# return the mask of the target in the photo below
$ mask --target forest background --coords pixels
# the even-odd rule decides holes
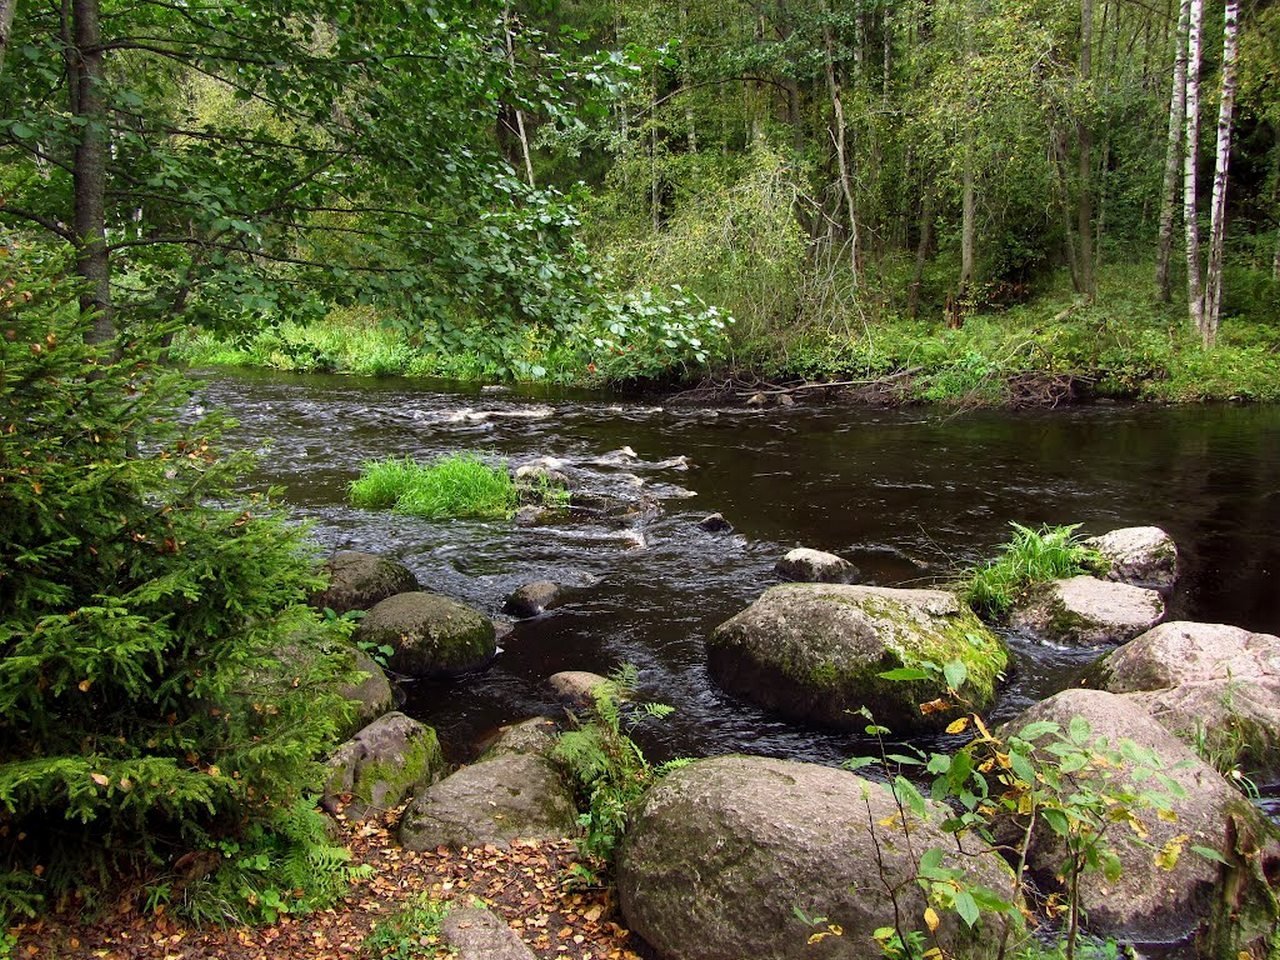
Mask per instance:
[[[682,381],[722,367],[774,379],[906,377],[902,399],[1033,402],[1096,394],[1173,399],[1277,396],[1276,311],[1280,272],[1280,11],[1270,4],[1192,0],[1007,0],[438,3],[216,2],[189,4],[80,0],[59,6],[3,0],[0,146],[0,218],[10,242],[75,261],[98,311],[98,338],[177,316],[190,328],[178,345],[193,362],[241,362],[280,368],[577,382]]]

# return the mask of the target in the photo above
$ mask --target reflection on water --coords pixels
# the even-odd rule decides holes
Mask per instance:
[[[1168,528],[1183,549],[1185,575],[1172,602],[1172,615],[1280,632],[1280,407],[1095,407],[1049,412],[989,412],[952,416],[937,411],[799,407],[768,412],[633,404],[590,395],[453,392],[423,383],[254,374],[205,379],[199,402],[238,417],[237,442],[265,447],[255,484],[279,484],[325,546],[383,552],[404,561],[426,585],[497,615],[507,593],[531,579],[597,583],[554,614],[518,624],[491,670],[446,688],[422,683],[410,691],[407,709],[434,725],[455,757],[496,724],[557,709],[543,681],[565,668],[605,671],[625,660],[640,666],[642,693],[678,708],[643,740],[656,758],[741,751],[833,763],[863,749],[854,737],[785,724],[722,694],[706,677],[702,642],[710,630],[773,584],[773,560],[797,544],[849,556],[873,584],[900,585],[943,580],[988,555],[1007,536],[1009,520],[1033,524],[1082,522],[1087,533],[1135,523]],[[657,504],[628,519],[587,518],[534,528],[499,522],[433,522],[345,506],[345,490],[364,460],[392,455],[425,459],[461,449],[516,462],[552,455],[589,491],[642,504]],[[996,711],[1002,717],[1073,682],[1089,654],[1045,648],[1014,637],[1016,665]],[[710,512],[720,512],[736,527],[732,535],[705,533],[696,522]]]

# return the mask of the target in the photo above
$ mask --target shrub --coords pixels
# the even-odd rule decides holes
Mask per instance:
[[[218,457],[215,421],[179,425],[187,384],[156,362],[164,329],[118,345],[88,346],[76,292],[30,255],[5,258],[13,273],[0,288],[0,589],[0,885],[8,909],[32,907],[31,897],[154,864],[260,829],[318,780],[317,755],[331,743],[348,706],[334,688],[341,674],[343,626],[324,624],[303,601],[320,584],[312,551],[268,497],[238,503],[234,491],[249,464],[246,456]]]
[[[1104,563],[1099,553],[1086,547],[1076,535],[1079,524],[1054,527],[1042,526],[1038,531],[1013,522],[1014,533],[998,558],[973,571],[964,592],[965,599],[978,614],[989,619],[1003,618],[1026,588],[1033,584],[1091,572]]]
[[[353,505],[374,508],[393,507],[396,511],[434,519],[453,518],[501,518],[510,514],[518,501],[518,490],[504,467],[490,466],[472,455],[447,456],[427,466],[409,458],[365,462],[361,477],[351,484],[350,495]]]

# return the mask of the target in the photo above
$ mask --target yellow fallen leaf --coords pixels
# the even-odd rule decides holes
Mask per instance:
[[[100,773],[91,774],[91,778],[98,786],[105,787],[108,785],[109,781],[108,777]]]
[[[924,919],[928,928],[931,933],[936,932],[940,924],[940,918],[936,911],[931,907],[927,907],[924,912]]]

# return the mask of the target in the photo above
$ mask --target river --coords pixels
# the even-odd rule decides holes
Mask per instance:
[[[674,705],[673,715],[636,732],[653,759],[738,751],[830,763],[867,750],[855,737],[784,723],[722,693],[707,677],[703,644],[707,633],[776,582],[771,565],[797,544],[838,553],[860,566],[865,582],[893,586],[943,581],[990,555],[1009,533],[1008,523],[1081,523],[1086,534],[1126,525],[1162,525],[1180,544],[1184,574],[1171,599],[1171,615],[1280,633],[1280,408],[1264,406],[1092,406],[1050,411],[988,411],[954,414],[931,408],[884,409],[811,405],[756,411],[536,390],[498,393],[425,382],[222,372],[202,376],[197,404],[235,416],[232,443],[262,450],[254,485],[278,485],[326,549],[359,549],[392,555],[411,567],[423,584],[498,617],[505,597],[522,583],[544,578],[577,587],[568,606],[516,626],[489,671],[448,684],[409,684],[404,710],[436,727],[450,757],[463,761],[497,724],[560,711],[544,681],[560,669],[607,671],[623,661],[639,666],[641,695]],[[588,492],[661,506],[661,514],[608,523],[576,518],[528,528],[504,521],[431,521],[347,506],[346,489],[366,459],[409,455],[424,460],[459,450],[516,463],[544,455],[559,458]],[[1071,684],[1093,654],[1062,650],[1010,635],[1014,664],[994,712],[998,719]],[[732,534],[704,533],[696,521],[718,511],[735,526]]]

